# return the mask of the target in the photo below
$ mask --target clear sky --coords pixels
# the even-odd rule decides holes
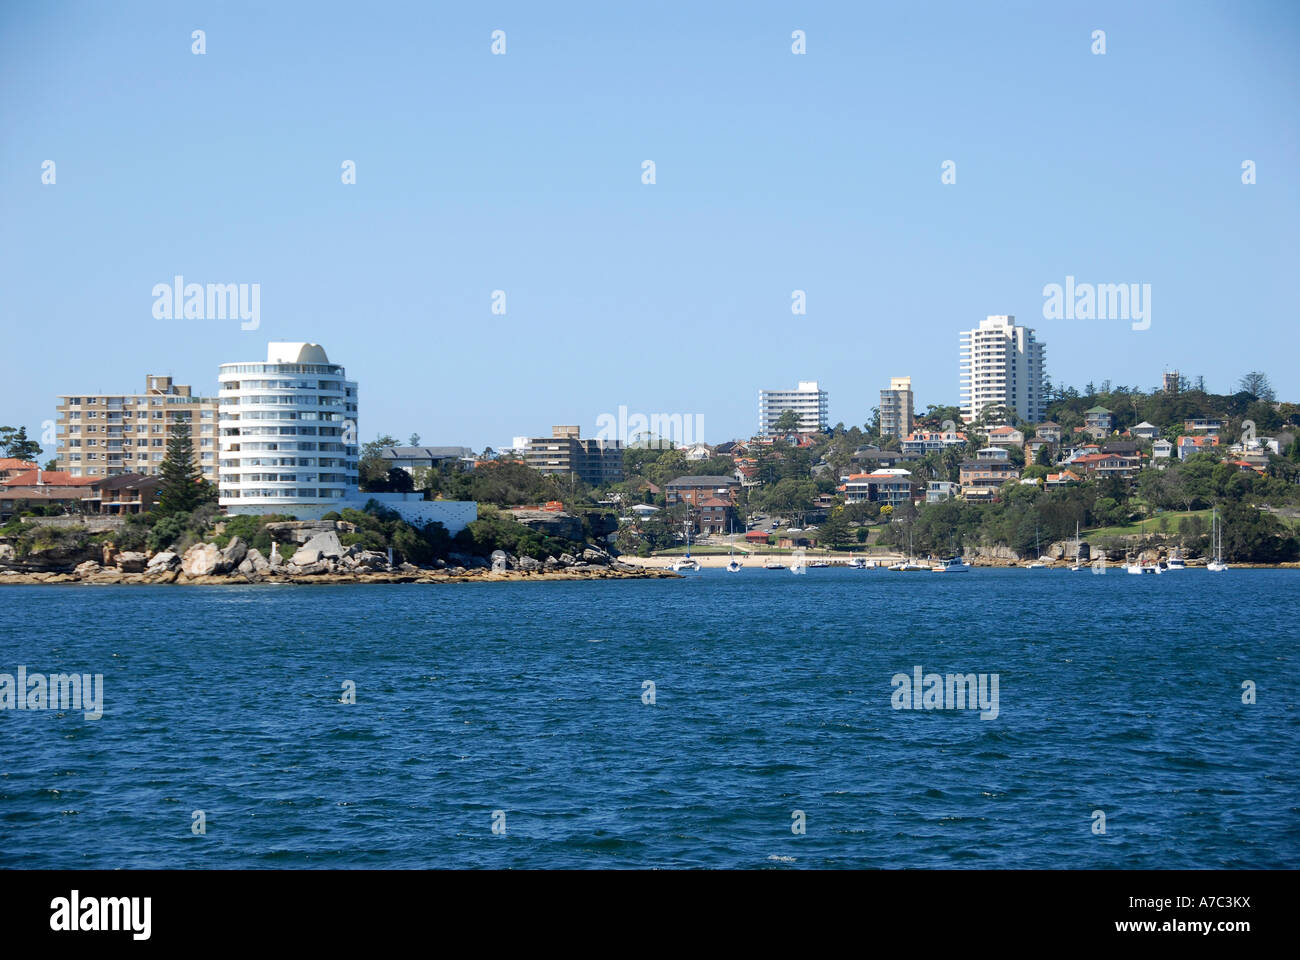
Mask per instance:
[[[1300,2],[746,3],[3,3],[0,11],[0,421],[37,431],[61,392],[140,390],[146,373],[168,374],[214,395],[219,362],[264,359],[266,340],[318,341],[360,384],[360,437],[418,432],[426,444],[500,445],[569,422],[593,435],[602,412],[701,414],[709,441],[751,434],[757,424],[757,391],[816,378],[830,393],[831,422],[865,423],[890,376],[912,375],[918,405],[958,402],[958,331],[1003,312],[1037,328],[1054,382],[1156,385],[1166,365],[1228,392],[1246,370],[1265,369],[1283,399],[1300,400],[1296,339]],[[260,283],[261,327],[246,332],[236,320],[154,320],[152,288],[178,274],[195,283]],[[1151,328],[1134,331],[1126,320],[1044,320],[1044,284],[1151,283]],[[791,314],[794,289],[806,290],[807,315]],[[506,55],[492,55],[492,31],[506,31]],[[492,314],[492,290],[506,291],[506,315]],[[793,30],[806,31],[806,55],[791,53]],[[192,30],[205,30],[206,54],[192,54]],[[642,161],[656,162],[656,184],[642,184]],[[343,161],[356,162],[356,184],[341,183]],[[1242,161],[1255,162],[1257,183],[1242,184]],[[1093,30],[1105,30],[1106,54],[1093,54]],[[43,161],[55,161],[56,183],[42,184]],[[956,184],[940,183],[946,160],[956,163]]]

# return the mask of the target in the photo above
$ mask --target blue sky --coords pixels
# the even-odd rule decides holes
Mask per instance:
[[[37,431],[61,392],[137,390],[148,373],[170,374],[212,395],[219,362],[264,358],[266,340],[315,340],[360,383],[360,431],[482,448],[572,422],[594,435],[598,416],[619,410],[700,414],[712,442],[754,431],[758,390],[817,378],[830,393],[831,422],[866,423],[889,376],[912,375],[918,405],[958,402],[958,332],[989,314],[1010,313],[1038,330],[1053,381],[1154,385],[1168,365],[1226,392],[1246,370],[1265,369],[1282,398],[1300,400],[1300,364],[1295,364],[1300,3],[984,3],[132,4],[50,3],[0,6],[0,421]],[[196,283],[261,283],[261,328],[250,332],[231,320],[154,320],[152,288],[178,274]],[[1072,275],[1082,282],[1152,284],[1150,330],[1119,320],[1043,320],[1043,287]],[[807,316],[790,313],[792,290],[807,291]],[[807,55],[791,54],[792,30],[806,31]],[[206,54],[191,53],[191,30],[206,31]],[[341,184],[342,161],[356,162],[357,184]],[[1242,161],[1256,162],[1257,184],[1241,184]],[[506,55],[489,51],[495,29],[506,31]],[[1090,52],[1095,29],[1106,31],[1106,55]],[[495,289],[506,291],[506,315],[490,312]],[[940,183],[943,161],[956,162],[957,183]],[[41,184],[43,161],[55,160],[57,183]],[[657,183],[640,182],[645,159],[655,160]]]

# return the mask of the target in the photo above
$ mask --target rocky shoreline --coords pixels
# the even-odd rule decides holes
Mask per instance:
[[[102,560],[85,559],[71,566],[58,564],[56,558],[5,558],[0,564],[0,585],[36,584],[153,585],[407,583],[500,582],[504,581],[675,578],[680,575],[666,570],[653,570],[624,563],[600,548],[588,545],[577,555],[566,554],[541,561],[497,551],[489,558],[454,553],[430,567],[390,562],[387,554],[353,545],[342,546],[334,529],[313,534],[286,560],[279,556],[276,543],[269,558],[234,536],[224,548],[212,542],[195,544],[182,554],[168,549],[153,554],[104,548]]]

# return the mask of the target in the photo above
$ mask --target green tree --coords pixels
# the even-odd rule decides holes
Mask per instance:
[[[25,426],[15,428],[8,426],[0,426],[0,452],[3,456],[31,462],[35,462],[42,451],[42,447],[38,442],[28,439]]]
[[[780,414],[773,427],[773,431],[778,434],[783,434],[795,431],[799,425],[799,415],[794,409],[787,409]]]
[[[836,548],[847,544],[851,539],[850,527],[842,505],[832,508],[827,517],[820,525],[818,529],[818,541],[820,545]]]
[[[203,479],[201,472],[194,464],[193,448],[189,425],[183,421],[174,425],[168,441],[167,453],[159,471],[162,479],[157,510],[162,516],[181,513],[189,513],[204,504],[215,501],[217,497],[212,485]]]
[[[375,440],[362,445],[358,462],[359,486],[363,492],[387,492],[389,464],[380,454],[385,447],[398,445],[394,437],[385,434],[377,436]]]

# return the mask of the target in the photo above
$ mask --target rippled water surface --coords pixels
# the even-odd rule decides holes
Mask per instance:
[[[737,576],[710,570],[685,580],[319,587],[0,587],[0,671],[103,673],[106,696],[102,720],[52,711],[0,711],[0,865],[39,867],[1300,867],[1300,716],[1297,712],[1300,571],[1188,571],[1157,577],[984,569],[957,576],[813,569],[805,577],[748,567]],[[990,721],[969,710],[893,710],[891,676],[924,671],[999,674],[999,717]],[[206,836],[190,831],[195,810],[205,811]],[[1256,683],[1258,703],[1241,703],[1245,680]],[[341,703],[345,680],[356,683],[356,705]],[[792,833],[793,811],[804,811],[806,835]],[[1094,811],[1105,812],[1106,834],[1093,834]],[[655,704],[641,702],[645,680],[655,683]],[[505,834],[493,834],[494,811],[504,811]]]

